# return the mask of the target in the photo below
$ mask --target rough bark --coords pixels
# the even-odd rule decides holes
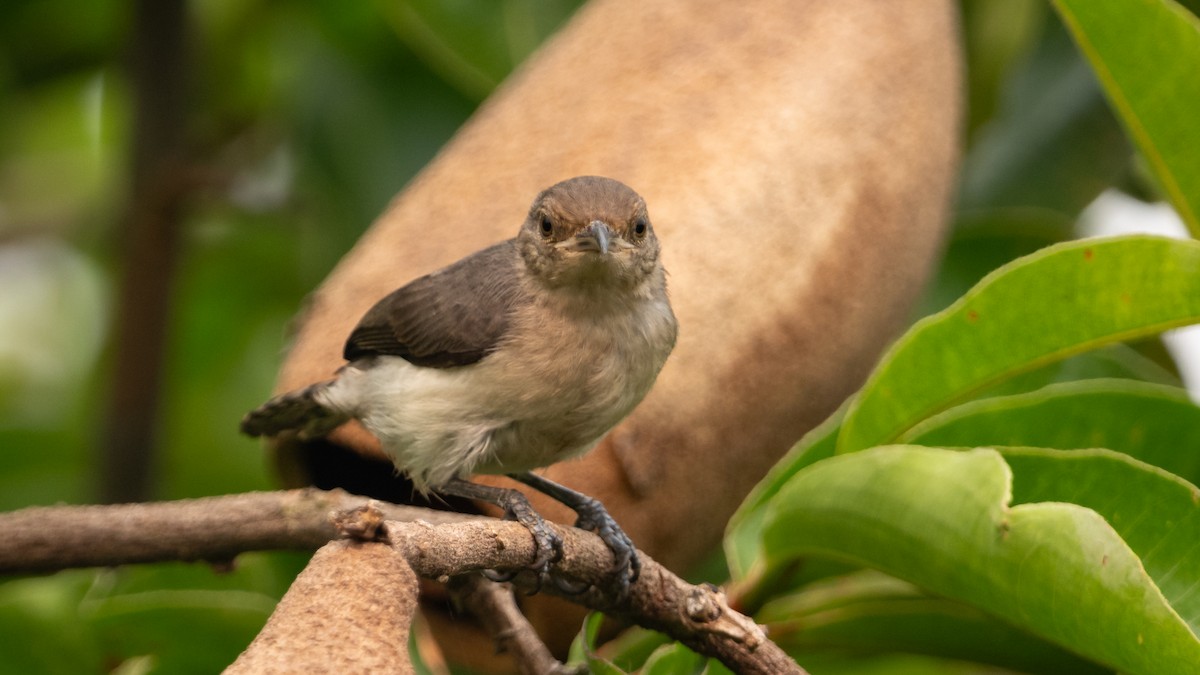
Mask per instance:
[[[282,599],[263,629],[251,644],[225,672],[233,675],[281,673],[415,673],[408,653],[409,631],[417,606],[418,580],[406,561],[385,544],[344,540],[330,543],[319,550]]]
[[[231,668],[231,672],[377,672],[409,669],[408,636],[419,595],[418,576],[442,582],[488,570],[520,572],[512,583],[528,591],[540,589],[623,620],[663,632],[740,673],[801,674],[805,673],[752,620],[730,608],[718,587],[690,585],[643,553],[641,574],[625,594],[615,594],[606,583],[615,559],[597,534],[555,524],[563,543],[562,557],[551,571],[574,587],[587,583],[584,593],[561,591],[555,583],[543,583],[528,569],[537,551],[529,530],[516,522],[384,504],[339,492],[300,490],[278,493],[255,493],[172,502],[99,506],[34,507],[0,515],[0,573],[42,572],[75,567],[172,560],[230,560],[240,552],[267,549],[320,549],[275,610],[266,627]],[[493,592],[485,592],[474,600],[493,636],[505,639],[522,663],[536,670],[556,662],[512,604]],[[351,539],[325,543],[338,536]],[[460,582],[478,587],[478,580]]]
[[[172,560],[224,562],[245,551],[286,549],[313,550],[340,535],[329,514],[362,507],[370,500],[337,490],[326,492],[309,488],[289,491],[251,493],[168,502],[107,505],[32,507],[0,515],[0,573],[31,573],[78,567],[103,566]],[[421,518],[433,523],[467,519],[471,516],[380,503],[380,508],[387,518],[411,520]]]

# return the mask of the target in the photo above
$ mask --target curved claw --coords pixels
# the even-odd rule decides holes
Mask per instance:
[[[615,593],[621,598],[627,594],[632,583],[636,582],[640,575],[641,565],[637,552],[630,537],[624,532],[599,501],[538,475],[528,472],[510,474],[511,477],[532,487],[550,496],[573,509],[578,515],[576,527],[597,533],[613,554],[614,562],[611,571]]]
[[[548,578],[560,592],[566,595],[579,595],[587,591],[592,586],[587,582],[572,582],[560,576],[547,573],[538,573],[536,577],[536,581],[533,589],[528,591],[527,595],[533,595],[539,592]],[[479,574],[490,581],[498,583],[507,583],[513,581],[523,570],[516,570],[505,572],[492,569],[482,569]]]
[[[542,576],[548,574],[551,564],[561,559],[563,554],[562,540],[557,533],[553,531],[541,517],[530,508],[527,513],[515,513],[514,518],[529,530],[535,544],[535,557],[528,567]]]
[[[519,574],[519,570],[504,572],[492,569],[484,569],[479,571],[484,577],[490,581],[498,583],[506,583],[512,581]]]
[[[525,570],[515,570],[504,572],[492,569],[484,569],[479,571],[482,576],[490,581],[498,583],[506,583],[511,582]],[[537,570],[533,588],[525,593],[527,595],[534,595],[538,593],[544,585],[545,579],[549,578],[555,580],[555,585],[561,590],[565,589],[559,582],[557,578],[544,571]]]
[[[630,585],[640,577],[641,564],[635,547],[631,539],[620,527],[598,500],[590,499],[578,505],[576,509],[579,516],[576,523],[576,527],[594,532],[603,540],[613,554],[614,564],[611,570],[616,593],[620,598],[628,593]]]
[[[614,555],[615,563],[613,567],[614,573],[628,570],[629,582],[635,581],[640,573],[640,563],[632,540],[620,527],[598,500],[591,500],[591,504],[581,505],[578,510],[579,516],[574,527],[596,533],[608,546]]]
[[[626,571],[629,584],[635,582],[640,575],[641,566],[639,557],[632,541],[624,531],[618,526],[614,520],[605,513],[606,519],[597,526],[585,528],[595,532],[608,545],[614,556],[613,573],[618,574]]]

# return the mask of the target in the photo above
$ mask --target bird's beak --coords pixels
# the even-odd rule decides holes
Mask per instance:
[[[578,251],[596,251],[603,255],[608,253],[613,235],[611,230],[607,224],[599,220],[593,220],[588,226],[573,237],[571,249]]]

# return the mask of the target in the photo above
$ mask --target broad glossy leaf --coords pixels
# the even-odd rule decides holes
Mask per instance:
[[[186,670],[217,672],[231,664],[262,628],[273,607],[272,599],[261,594],[232,591],[162,590],[114,597],[98,603],[85,603],[89,625],[103,640],[109,655],[121,654],[125,658],[151,654],[163,672],[182,672]],[[179,640],[180,635],[186,635],[188,640]]]
[[[1107,344],[1152,335],[1164,330],[1200,321],[1200,243],[1140,235],[1072,242],[1049,247],[996,270],[946,310],[918,322],[890,349],[849,408],[838,442],[838,452],[851,452],[892,441],[915,424],[996,383],[1045,364]]]
[[[979,665],[955,660],[909,654],[896,654],[856,655],[836,653],[829,654],[806,655],[804,665],[808,671],[814,675],[1015,675],[1007,671],[997,671],[993,669],[982,669]]]
[[[986,663],[1028,673],[1065,674],[1110,672],[1062,649],[1015,628],[961,602],[929,596],[911,584],[872,570],[860,570],[819,581],[767,603],[754,617],[765,625],[773,640],[801,663],[806,663],[808,655],[837,650],[860,655],[882,652],[899,652]]]
[[[982,392],[983,396],[1011,395],[1031,392],[1053,384],[1089,379],[1130,379],[1177,387],[1183,385],[1178,375],[1131,346],[1123,343],[1113,343],[1014,375]]]
[[[1054,384],[1030,393],[971,401],[925,420],[901,436],[900,442],[942,447],[1017,446],[1067,449],[1088,448],[1105,448],[1124,453],[1195,483],[1200,479],[1200,410],[1182,388],[1127,380],[1103,379]]]
[[[993,270],[1018,258],[1044,248],[1073,238],[1073,218],[1051,210],[1025,207],[979,209],[959,215],[936,277],[921,302],[918,316],[925,316],[946,308]]]
[[[85,626],[84,630],[103,645],[107,659],[119,661],[150,654],[162,672],[205,671],[215,672],[229,665],[261,629],[280,598],[308,558],[307,554],[249,553],[239,557],[235,569],[219,575],[208,565],[187,563],[164,563],[94,571],[89,591],[71,611]]]
[[[1102,516],[1138,557],[1147,574],[1176,612],[1190,627],[1194,634],[1200,635],[1200,489],[1176,476],[1118,453],[1100,449],[1070,451],[1010,448],[1001,450],[1014,475],[1013,503],[1066,502],[1090,508]]]
[[[1200,162],[1195,151],[1197,138],[1196,113],[1200,108],[1200,21],[1173,0],[1053,0],[1055,6],[1095,70],[1121,120],[1154,171],[1168,197],[1195,237],[1200,235]]]
[[[1012,504],[1013,474],[999,451],[984,449],[963,452],[911,446],[876,448],[819,462],[798,474],[779,491],[770,508],[763,538],[769,566],[785,566],[800,556],[827,556],[875,568],[913,583],[941,597],[963,602],[1102,664],[1132,673],[1191,674],[1200,659],[1200,642],[1159,591],[1134,551],[1096,511],[1075,504],[1054,502]]]
[[[1051,447],[1103,447],[1120,450],[1195,482],[1200,479],[1200,458],[1181,449],[1189,446],[1190,432],[1179,431],[1179,443],[1164,445],[1150,438],[1175,435],[1172,425],[1179,424],[1191,429],[1189,415],[1196,412],[1181,392],[1178,378],[1124,344],[1112,344],[1014,377],[987,391],[989,398],[955,407],[919,424],[900,438],[902,442],[938,446],[971,447],[990,445]],[[770,593],[761,578],[742,583],[756,575],[755,562],[761,559],[761,538],[762,510],[781,485],[806,466],[833,455],[845,406],[807,435],[780,461],[748,496],[728,524],[724,543],[728,565],[734,582],[729,595],[756,607],[755,598],[740,595],[751,588]],[[1062,396],[1091,386],[1141,389],[1142,382],[1114,378],[1138,378],[1148,381],[1146,391],[1163,393],[1170,401],[1155,419],[1162,419],[1162,425],[1149,418],[1133,421],[1127,415],[1140,408],[1125,408],[1120,401],[1110,404],[1127,416],[1096,417],[1100,423],[1109,425],[1114,433],[1128,432],[1130,443],[1095,429],[1089,438],[1113,440],[1080,445],[1060,439],[1082,433],[1078,425],[1049,423],[1044,435],[1026,427],[1022,416],[1008,420],[1003,410],[992,411],[992,406],[1025,408],[1017,394],[1039,397],[1058,390]],[[803,572],[812,579],[825,575],[811,564]],[[1076,382],[1080,377],[1111,384],[1082,385]],[[927,436],[923,430],[941,434],[941,424],[948,426],[943,435]],[[1065,383],[1073,383],[1066,389],[1056,389]],[[1078,407],[1085,408],[1093,403],[1081,402]],[[975,428],[976,415],[984,416]]]

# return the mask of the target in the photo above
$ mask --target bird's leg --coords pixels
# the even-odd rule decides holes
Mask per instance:
[[[574,510],[579,515],[575,527],[596,533],[612,551],[614,558],[613,572],[616,578],[618,594],[623,595],[640,574],[640,561],[632,541],[611,516],[599,501],[588,496],[533,473],[508,474],[510,477],[544,493]]]
[[[539,579],[548,573],[549,565],[562,557],[562,541],[558,534],[551,529],[540,515],[536,513],[525,496],[517,490],[479,484],[456,478],[435,489],[444,495],[478,500],[492,504],[504,510],[506,518],[515,520],[525,526],[530,532],[534,539],[536,549],[535,558],[530,567],[539,573]],[[490,577],[494,580],[506,580],[497,575]]]

